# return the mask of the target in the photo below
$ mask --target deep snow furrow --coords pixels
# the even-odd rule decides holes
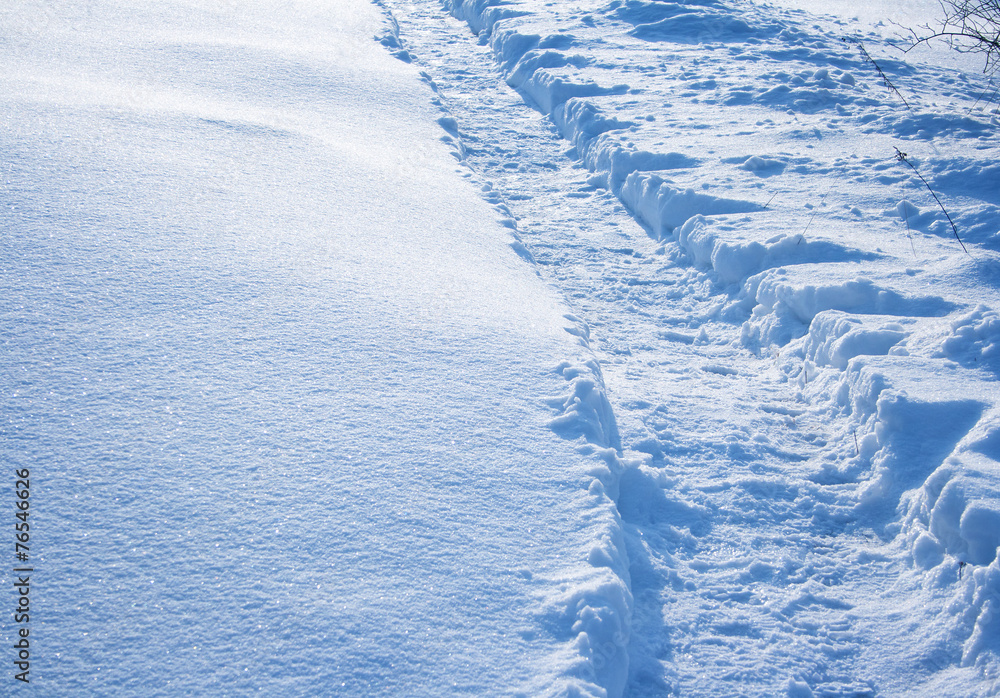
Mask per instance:
[[[400,23],[404,45],[434,80],[449,111],[448,134],[518,234],[543,275],[560,289],[590,326],[621,434],[625,460],[616,497],[626,536],[634,601],[627,693],[844,695],[901,694],[947,680],[979,692],[997,665],[991,639],[995,544],[981,525],[998,509],[991,389],[996,377],[996,286],[984,271],[972,305],[960,278],[975,265],[991,264],[998,205],[992,193],[962,192],[948,185],[960,172],[990,178],[990,158],[969,148],[996,152],[987,119],[944,112],[928,103],[947,88],[959,95],[969,79],[928,68],[915,113],[900,107],[871,77],[856,50],[799,13],[713,3],[686,6],[637,0],[558,7],[528,2],[448,1],[449,10],[479,35],[479,44],[442,16],[435,3],[389,3]],[[978,261],[964,260],[911,177],[891,158],[893,138],[929,154],[919,164],[932,172],[977,249]],[[917,640],[893,627],[893,620],[941,629]],[[943,375],[949,394],[922,391],[920,375]],[[913,76],[909,65],[888,61],[893,74]],[[524,104],[552,119],[539,120]]]
[[[554,413],[549,427],[561,437],[576,442],[579,453],[593,458],[592,478],[581,505],[581,518],[592,522],[597,534],[584,558],[569,561],[566,568],[548,577],[537,598],[537,616],[563,646],[554,656],[537,658],[537,663],[556,667],[562,677],[552,685],[512,687],[533,694],[620,695],[627,678],[632,603],[626,550],[621,523],[615,506],[622,467],[620,438],[601,372],[590,344],[589,325],[573,315],[567,315],[566,331],[577,338],[581,353],[564,361],[553,369],[567,381],[568,392],[545,400]],[[467,123],[455,121],[455,103],[442,92],[431,73],[421,74],[437,96],[435,102],[441,110],[442,140],[450,145],[458,161],[482,160],[502,168],[516,157],[538,149],[529,145],[512,153],[466,131]],[[464,175],[475,180],[515,240],[510,246],[529,262],[545,263],[544,251],[536,249],[537,260],[523,243],[509,203],[494,185],[489,167],[472,168]],[[389,30],[377,39],[399,59],[409,62],[414,59],[409,50],[414,37],[400,38],[397,14],[412,20],[410,13],[398,11],[391,0],[376,0],[388,16]],[[420,44],[423,60],[417,60],[421,66],[436,67],[422,49],[429,45],[446,44],[455,30],[440,32],[434,25],[440,15],[422,27],[429,33]],[[483,85],[474,95],[497,97],[508,103],[513,95],[490,95],[492,85]],[[555,166],[549,161],[529,164],[534,171],[549,173]],[[520,138],[553,140],[547,128]],[[480,54],[481,68],[492,78],[487,57]],[[463,77],[473,77],[474,71],[462,71]],[[507,103],[492,106],[501,111]]]

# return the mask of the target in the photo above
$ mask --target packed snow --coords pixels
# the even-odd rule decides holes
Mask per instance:
[[[996,87],[973,57],[934,43],[906,54],[906,28],[934,21],[937,3],[692,0],[351,0],[278,3],[72,2],[53,6],[18,0],[0,9],[3,130],[3,451],[12,580],[16,469],[31,469],[32,620],[2,616],[4,646],[30,626],[30,682],[41,695],[318,695],[835,696],[994,695],[1000,692],[1000,145]],[[10,649],[3,693],[20,686]]]

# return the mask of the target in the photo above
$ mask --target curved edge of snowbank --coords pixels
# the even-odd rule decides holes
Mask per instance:
[[[593,465],[586,471],[582,491],[575,495],[581,500],[582,527],[595,533],[578,558],[549,578],[551,592],[538,600],[535,613],[541,624],[552,629],[561,646],[554,655],[541,660],[555,670],[556,679],[546,672],[537,685],[526,687],[531,694],[592,696],[598,698],[622,695],[628,676],[630,631],[633,602],[624,534],[617,504],[620,477],[625,465],[620,456],[621,444],[616,420],[608,398],[600,367],[589,344],[589,327],[580,319],[568,313],[566,331],[575,337],[581,352],[559,363],[553,370],[567,381],[567,392],[544,400],[554,413],[547,426],[560,437],[576,443],[577,453],[593,459]],[[455,16],[467,22],[473,30],[487,36],[498,20],[514,15],[480,0],[465,5],[458,3],[450,8]],[[479,181],[485,199],[491,203],[513,239],[509,246],[527,262],[536,263],[518,235],[516,223],[508,206],[489,181]],[[445,133],[440,139],[451,147],[456,160],[465,163],[465,149],[457,120],[449,113],[431,76],[423,71],[420,75],[436,95],[435,102],[444,115],[437,121]],[[414,60],[400,36],[398,23],[382,0],[373,0],[387,17],[388,30],[375,38],[397,58],[408,63]]]
[[[617,508],[620,478],[626,466],[620,456],[620,439],[615,418],[606,394],[603,376],[589,344],[589,326],[575,316],[566,314],[568,332],[576,337],[582,350],[581,355],[560,363],[555,369],[568,383],[567,393],[546,400],[556,413],[549,425],[560,437],[577,442],[577,452],[594,458],[594,465],[587,473],[590,482],[582,495],[586,522],[598,532],[582,563],[567,567],[555,587],[559,590],[543,602],[542,614],[564,628],[569,627],[568,641],[564,643],[559,658],[564,667],[558,692],[585,696],[620,696],[628,678],[630,633],[633,602],[627,552],[621,518]]]

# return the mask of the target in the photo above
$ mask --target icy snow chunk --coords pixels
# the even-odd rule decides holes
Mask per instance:
[[[934,356],[951,359],[965,365],[981,365],[996,368],[1000,358],[1000,314],[981,304],[971,312],[952,322],[949,336],[944,340],[940,349]]]
[[[532,77],[537,70],[544,68],[556,68],[566,66],[568,62],[567,57],[560,52],[549,50],[545,51],[531,50],[526,53],[517,63],[515,67],[506,79],[508,85],[515,88],[523,86],[528,79]]]
[[[920,209],[906,200],[902,200],[896,206],[895,211],[903,220],[908,222],[910,218],[920,215]]]
[[[491,42],[491,47],[503,66],[509,70],[526,54],[537,46],[542,38],[538,35],[532,34],[523,34],[512,28],[503,28],[494,33]]]
[[[467,23],[471,29],[481,37],[481,42],[485,43],[484,38],[490,34],[498,22],[504,19],[520,17],[530,13],[513,9],[505,4],[495,3],[484,0],[477,0],[470,2],[463,0],[444,0],[444,6],[453,16]]]
[[[972,565],[987,565],[993,561],[1000,545],[1000,463],[977,452],[959,447],[953,455],[925,481],[923,486],[910,505],[909,525],[925,527],[944,548],[948,555]],[[918,537],[911,551],[916,561]]]
[[[572,46],[575,42],[575,37],[570,34],[563,33],[550,35],[546,37],[539,42],[539,48],[548,48],[564,50]]]
[[[967,561],[972,564],[981,565],[989,564],[996,558],[998,545],[1000,547],[1000,513],[997,509],[995,502],[974,502],[967,505],[961,516],[959,524],[959,533],[966,546]]]
[[[618,147],[594,147],[589,149],[586,159],[588,166],[599,172],[606,172],[610,185],[622,199],[624,188],[624,182],[631,173],[639,172],[660,171],[693,167],[698,161],[679,153],[671,153],[661,154]]]
[[[677,236],[679,244],[688,254],[692,256],[697,264],[710,267],[717,272],[724,283],[732,283],[743,280],[759,269],[767,253],[767,248],[757,242],[738,244],[723,241],[717,233],[707,226],[704,217],[699,215],[688,219],[678,232]]]
[[[969,549],[969,541],[963,538],[960,519],[972,497],[967,477],[957,484],[947,464],[960,453],[963,463],[981,462],[983,458],[959,446],[976,427],[990,402],[989,389],[976,380],[966,380],[957,368],[948,368],[938,361],[913,357],[877,356],[859,356],[850,361],[845,377],[850,386],[853,418],[864,424],[862,430],[875,432],[878,449],[871,461],[873,472],[861,495],[858,509],[885,518],[891,515],[905,493],[911,509],[915,506],[924,513],[917,517],[950,554]],[[980,478],[975,489],[983,498],[989,499],[978,487],[987,480]]]
[[[989,652],[995,656],[1000,654],[1000,561],[994,560],[988,567],[977,569],[972,572],[974,588],[969,609],[975,618],[974,626],[970,636],[963,646],[962,664],[968,666],[976,663],[982,653]]]
[[[920,317],[941,316],[953,309],[953,304],[938,296],[912,296],[875,284],[871,279],[861,278],[846,281],[835,265],[801,264],[795,266],[768,270],[749,278],[745,286],[745,293],[756,301],[752,316],[744,328],[744,340],[749,343],[785,345],[794,338],[804,335],[808,327],[817,314],[826,310],[838,310],[857,313]]]
[[[437,120],[439,125],[448,133],[453,136],[457,137],[459,133],[459,129],[457,121],[454,117],[448,116],[443,116]]]
[[[894,509],[902,492],[922,484],[953,450],[963,435],[969,431],[981,415],[983,405],[974,401],[957,398],[949,400],[922,400],[894,390],[885,390],[878,398],[876,431],[882,450],[875,458],[876,475],[862,494],[862,502],[873,505],[878,499]]]
[[[603,380],[598,365],[592,359],[576,365],[564,361],[555,369],[572,385],[569,395],[550,398],[545,401],[559,412],[549,423],[549,427],[563,438],[572,439],[583,437],[590,443],[619,450],[621,446],[616,420],[603,387]],[[567,330],[586,341],[585,329],[574,327]]]
[[[929,569],[937,566],[944,560],[944,550],[940,543],[931,535],[926,532],[922,532],[911,546],[911,553],[916,565],[923,569]]]
[[[790,679],[786,685],[786,691],[788,698],[814,698],[814,693],[806,682],[794,679]]]
[[[536,70],[519,85],[512,85],[521,89],[533,99],[543,113],[550,114],[555,107],[565,102],[572,97],[585,97],[627,93],[628,85],[617,85],[610,87],[603,87],[593,82],[574,82],[554,74],[542,68]]]
[[[590,148],[590,141],[597,136],[608,131],[627,128],[636,124],[629,121],[622,121],[604,116],[591,102],[576,98],[571,98],[552,112],[553,120],[562,132],[565,138],[574,144],[579,152],[585,157]],[[592,170],[596,168],[596,161],[587,164]],[[697,164],[694,160],[691,164]]]
[[[863,318],[832,310],[818,313],[809,325],[809,332],[804,349],[805,357],[819,366],[833,366],[843,371],[851,359],[860,355],[884,355],[907,336],[905,330],[895,317],[874,316]]]
[[[657,175],[638,172],[634,172],[627,176],[620,190],[620,200],[650,227],[657,236],[663,237],[695,216],[753,212],[762,208],[759,204],[749,201],[716,197],[689,189],[679,189]],[[694,226],[688,232],[694,232]]]
[[[750,224],[749,219],[732,222],[728,219],[712,219],[698,215],[687,220],[677,233],[678,242],[683,250],[700,265],[711,267],[725,284],[741,282],[766,269],[785,264],[800,264],[811,261],[843,261],[864,257],[863,253],[844,247],[838,243],[822,240],[810,241],[800,234],[783,234],[767,237],[767,226]]]
[[[779,174],[784,171],[786,164],[784,161],[762,157],[754,155],[746,159],[743,163],[739,165],[739,169],[745,170],[763,177]]]
[[[995,424],[984,429],[982,434],[976,433],[974,439],[970,441],[969,448],[996,461],[1000,461],[1000,424]]]

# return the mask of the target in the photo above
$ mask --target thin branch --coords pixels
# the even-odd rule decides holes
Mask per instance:
[[[909,161],[906,153],[901,152],[898,148],[894,148],[896,152],[896,158],[899,162],[903,162],[910,167],[921,181],[922,181],[945,215],[952,227],[956,238],[966,254],[970,254],[961,239],[958,232],[957,227],[939,198],[930,185],[913,164]]]
[[[903,218],[907,231],[907,237],[910,243],[911,250],[916,260],[917,255],[916,253],[912,235],[907,216],[906,216],[904,210]]]
[[[940,0],[942,18],[935,27],[926,24],[919,27],[927,33],[921,35],[912,29],[907,29],[912,37],[911,45],[902,51],[907,52],[934,39],[941,39],[947,42],[954,50],[965,53],[980,53],[985,55],[984,73],[991,74],[1000,69],[1000,0]]]
[[[845,37],[843,41],[856,45],[864,61],[871,64],[884,85],[892,94],[896,95],[908,110],[913,111],[912,107],[907,101],[900,91],[892,82],[878,63],[869,53],[861,40],[850,37]]]
[[[993,86],[992,78],[989,84],[983,91],[972,106],[968,109],[968,113],[972,113],[980,103]],[[1000,91],[1000,86],[998,86],[993,92],[987,103],[992,103]]]
[[[799,240],[796,244],[800,244],[804,238],[804,236],[809,229],[819,211],[819,207],[818,206],[814,208],[805,228],[800,235]],[[829,190],[820,198],[820,206],[822,206],[831,190]]]

